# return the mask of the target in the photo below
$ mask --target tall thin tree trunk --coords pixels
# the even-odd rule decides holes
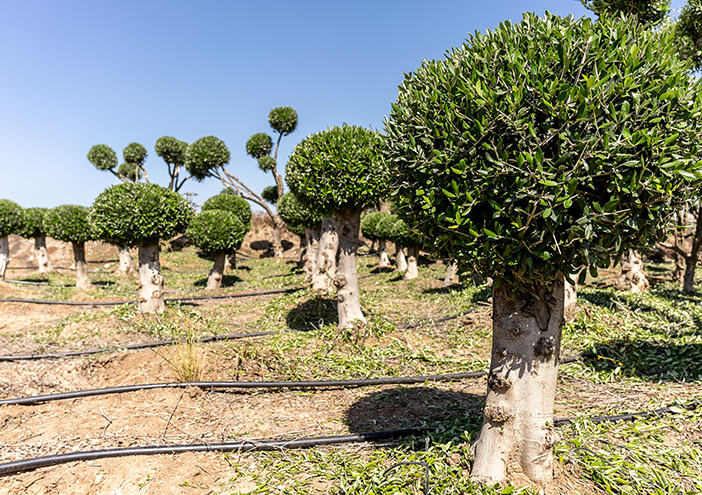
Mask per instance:
[[[400,273],[404,273],[407,269],[407,262],[404,250],[404,247],[396,243],[396,268]]]
[[[446,271],[445,278],[442,285],[444,287],[448,287],[455,284],[459,283],[458,274],[457,276],[458,268],[458,264],[457,260],[453,259],[447,265]]]
[[[139,306],[142,311],[151,313],[164,311],[165,307],[164,294],[164,279],[160,271],[159,254],[159,244],[154,245],[140,246],[138,250],[139,268],[138,267],[139,283],[138,298]]]
[[[321,224],[313,227],[309,227],[305,229],[305,234],[307,246],[304,262],[303,270],[305,274],[305,281],[308,282],[312,280],[318,270],[317,265],[317,261],[319,249],[321,233]]]
[[[76,288],[82,290],[91,288],[92,285],[89,276],[88,265],[86,261],[85,250],[85,242],[72,242],[76,274]]]
[[[207,283],[206,290],[215,290],[220,288],[223,277],[223,275],[227,254],[223,252],[215,254],[215,257],[213,266],[209,274]]]
[[[278,215],[273,215],[273,239],[272,246],[275,259],[282,259],[284,256],[284,251],[282,245],[282,232],[284,227],[284,223]]]
[[[123,276],[128,276],[133,273],[132,258],[130,250],[128,246],[118,246],[118,254],[119,264],[117,274]]]
[[[5,280],[6,270],[9,263],[9,244],[8,237],[6,236],[0,238],[0,278]]]
[[[529,292],[515,292],[505,283],[493,290],[493,343],[483,424],[479,437],[474,445],[474,462],[471,475],[472,479],[488,484],[512,482],[516,485],[530,485],[546,488],[553,479],[553,445],[559,440],[553,425],[553,412],[562,328],[564,321],[564,281],[561,277],[550,289],[542,285],[534,285]]]
[[[356,253],[359,241],[360,219],[360,211],[345,210],[339,217],[339,257],[338,270],[333,282],[337,290],[339,328],[351,329],[358,324],[365,324],[366,320],[361,309],[358,282]]]
[[[629,254],[622,257],[621,261],[622,275],[615,281],[615,286],[618,290],[627,291],[638,293],[644,292],[649,289],[649,283],[644,272],[642,256],[640,252],[633,250],[629,250]]]
[[[339,244],[338,225],[337,219],[332,217],[325,217],[322,222],[321,231],[321,235],[317,257],[317,266],[312,279],[312,289],[328,293],[332,291],[332,282],[337,272],[337,265],[336,258]]]
[[[387,252],[387,242],[384,240],[378,240],[379,267],[385,268],[390,266],[390,261]]]
[[[411,246],[407,248],[407,269],[405,270],[404,279],[407,280],[414,279],[418,277],[418,266],[419,246]]]
[[[48,251],[46,245],[46,235],[40,235],[35,238],[35,254],[38,264],[38,273],[44,273],[51,272],[53,269],[50,259],[48,255]]]

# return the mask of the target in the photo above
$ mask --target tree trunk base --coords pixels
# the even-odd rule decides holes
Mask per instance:
[[[118,246],[118,253],[119,263],[117,271],[118,276],[129,276],[133,274],[132,257],[128,246]]]
[[[149,245],[147,246],[140,246],[138,251],[139,265],[138,273],[139,277],[138,304],[141,311],[151,313],[162,313],[165,308],[165,303],[163,294],[164,290],[164,279],[160,272],[159,253],[159,245]]]
[[[38,273],[47,273],[53,271],[53,268],[50,259],[48,255],[48,251],[46,245],[46,236],[43,235],[35,238],[35,254],[38,264]]]
[[[226,253],[219,253],[215,255],[214,264],[209,274],[207,283],[206,288],[207,291],[219,289],[221,286],[226,258],[227,257]]]
[[[398,272],[403,273],[407,270],[407,261],[404,250],[404,247],[396,244],[396,268]]]
[[[358,325],[364,325],[366,321],[360,306],[360,297],[358,284],[356,251],[358,245],[360,225],[360,211],[343,211],[339,218],[339,257],[338,270],[333,282],[337,289],[337,293],[339,324],[339,328],[352,329]]]
[[[319,291],[325,293],[330,293],[333,289],[333,281],[337,272],[337,261],[336,261],[339,243],[338,222],[335,218],[329,217],[325,217],[322,222],[321,235],[317,257],[317,268],[312,277],[312,290]]]
[[[649,290],[649,284],[644,271],[642,258],[639,251],[630,250],[627,256],[622,256],[621,263],[622,274],[614,284],[616,289],[624,291],[629,291],[633,293],[641,293]]]
[[[7,236],[0,238],[0,278],[5,279],[7,267],[9,263],[9,242]]]
[[[92,288],[92,284],[89,277],[88,267],[85,256],[85,242],[73,242],[72,244],[74,256],[76,275],[76,289],[85,290]]]
[[[419,248],[416,246],[412,246],[407,248],[407,267],[405,271],[404,278],[405,280],[409,280],[418,278],[418,264]]]

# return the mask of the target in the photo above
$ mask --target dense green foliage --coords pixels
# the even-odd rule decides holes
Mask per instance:
[[[276,186],[267,186],[262,190],[261,196],[265,201],[271,204],[276,204],[279,198],[278,195],[278,190]]]
[[[305,228],[317,226],[321,223],[322,219],[320,215],[316,214],[309,208],[299,201],[293,193],[289,192],[283,195],[278,203],[278,213],[287,226],[289,230],[294,233],[299,233],[301,229],[303,234]]]
[[[395,222],[388,226],[389,228],[389,240],[401,246],[411,247],[414,246],[420,246],[422,243],[422,238],[416,231],[412,230],[404,220],[398,217]]]
[[[635,30],[625,21],[561,18],[548,14],[543,19],[527,14],[520,24],[505,23],[491,33],[475,35],[460,48],[453,49],[446,60],[425,62],[420,69],[406,77],[386,125],[388,156],[397,172],[397,199],[402,215],[429,237],[484,276],[507,277],[514,285],[553,280],[559,272],[573,274],[585,267],[608,267],[612,257],[662,238],[674,209],[694,190],[699,173],[700,108],[697,84],[687,74],[688,65],[676,57],[670,36]]]
[[[210,174],[212,170],[225,165],[230,161],[230,152],[224,142],[213,136],[206,136],[192,143],[188,149],[186,155],[186,169],[196,180],[201,181]]]
[[[265,172],[271,171],[275,168],[277,164],[275,159],[269,155],[265,155],[258,158],[258,163],[259,169]]]
[[[142,145],[136,142],[132,142],[127,145],[123,150],[123,155],[124,161],[138,166],[142,166],[148,155],[146,148]]]
[[[44,217],[43,227],[47,235],[57,240],[68,242],[85,242],[97,239],[90,217],[91,212],[90,208],[78,205],[63,205],[49,210]]]
[[[273,146],[272,139],[267,133],[256,133],[247,140],[246,145],[246,153],[256,159],[269,155]]]
[[[105,144],[98,144],[91,148],[87,156],[88,160],[97,168],[100,170],[110,170],[118,166],[118,159],[114,150],[109,146]]]
[[[291,107],[276,107],[269,112],[268,121],[271,127],[282,135],[288,135],[296,129],[298,122],[298,113]]]
[[[670,9],[670,0],[581,0],[584,6],[594,12],[600,17],[616,15],[622,15],[626,17],[636,18],[639,24],[647,26],[654,26],[660,24],[666,17]]]
[[[118,166],[117,173],[131,181],[136,182],[143,177],[142,171],[138,164],[133,162],[124,162]]]
[[[307,137],[294,148],[286,167],[286,180],[292,192],[303,202],[322,214],[333,214],[346,210],[361,210],[374,204],[385,196],[389,190],[390,176],[387,164],[381,155],[382,142],[378,132],[355,126],[344,125],[313,134]]]
[[[162,158],[168,165],[181,165],[185,164],[188,147],[188,143],[179,140],[170,136],[163,136],[158,139],[155,144],[155,148],[156,154]]]
[[[250,224],[246,224],[231,211],[211,209],[203,211],[192,219],[187,229],[186,234],[190,242],[204,251],[211,254],[222,253],[231,253],[240,248],[246,233],[250,229]]]
[[[401,219],[397,214],[391,214],[383,216],[378,222],[375,228],[375,232],[379,240],[391,240],[392,238],[394,226]]]
[[[0,238],[16,233],[22,227],[22,207],[11,201],[4,199],[0,199]]]
[[[389,214],[385,212],[379,211],[377,212],[372,212],[362,217],[361,224],[361,232],[364,237],[372,241],[385,240],[389,239],[381,236],[378,230],[378,226]]]
[[[250,205],[247,200],[236,194],[229,192],[232,189],[225,189],[224,191],[206,200],[201,208],[202,212],[209,210],[224,210],[229,212],[236,216],[246,227],[247,232],[251,227],[251,220],[252,214]]]
[[[696,71],[702,70],[702,0],[688,0],[682,10],[675,25],[675,35],[680,55],[691,60]]]
[[[21,227],[16,233],[21,236],[28,239],[39,237],[46,234],[46,231],[44,225],[44,219],[48,211],[48,208],[42,208],[35,207],[31,208],[23,209],[22,216]]]
[[[94,223],[98,238],[117,245],[137,246],[158,244],[160,239],[168,239],[185,231],[192,216],[192,211],[189,203],[178,194],[155,184],[135,183],[123,183],[107,189],[94,200],[91,218]]]

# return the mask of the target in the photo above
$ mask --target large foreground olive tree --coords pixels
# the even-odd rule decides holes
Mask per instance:
[[[332,280],[337,292],[340,328],[352,327],[355,322],[366,322],[361,310],[358,286],[356,252],[359,243],[360,217],[362,211],[382,199],[387,192],[389,184],[389,171],[386,163],[381,156],[381,138],[377,132],[360,127],[344,125],[308,136],[295,147],[286,167],[286,181],[297,198],[326,219],[322,223],[322,238],[325,230],[334,229],[338,235],[338,270]],[[319,250],[322,256],[334,257],[335,253],[321,245]],[[317,269],[323,268],[324,260]]]
[[[89,277],[89,272],[85,254],[85,242],[98,239],[90,221],[90,209],[80,205],[63,205],[49,210],[43,218],[43,229],[49,236],[57,240],[71,243],[74,256],[76,275],[76,289],[88,289],[93,287]]]
[[[631,249],[662,239],[677,207],[691,191],[699,176],[700,107],[697,84],[687,75],[687,65],[676,57],[669,36],[635,30],[635,22],[563,18],[548,14],[542,18],[527,14],[519,24],[503,23],[495,31],[475,35],[441,61],[430,61],[405,78],[386,125],[389,156],[397,172],[397,201],[402,212],[426,237],[450,244],[454,256],[484,277],[493,277],[493,343],[483,426],[474,447],[473,478],[485,483],[506,482],[544,486],[552,481],[552,448],[558,437],[553,425],[553,407],[564,312],[564,276],[571,277],[587,268],[594,273]]]
[[[159,241],[184,232],[192,216],[192,211],[187,201],[178,194],[155,184],[126,182],[106,189],[94,200],[91,218],[94,223],[97,235],[101,239],[114,244],[138,247],[139,269],[139,288],[138,299],[141,310],[148,312],[162,312],[165,306],[163,294],[164,288],[164,279],[160,272],[159,253]]]
[[[17,233],[20,229],[22,224],[22,207],[11,201],[4,199],[0,199],[0,278],[4,279],[9,261],[9,246],[8,235]]]

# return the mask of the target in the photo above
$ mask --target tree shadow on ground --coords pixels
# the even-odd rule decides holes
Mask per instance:
[[[99,281],[93,281],[92,284],[99,287],[104,288],[111,288],[117,285],[115,281],[109,281],[101,280]]]
[[[415,427],[427,427],[436,428],[433,433],[456,435],[450,432],[457,427],[458,435],[466,431],[475,436],[482,423],[482,409],[484,405],[485,397],[470,393],[441,390],[431,386],[409,386],[389,389],[370,393],[351,405],[344,414],[344,421],[352,432],[357,433]],[[433,434],[435,441],[442,441]]]
[[[369,271],[371,272],[370,273],[376,275],[374,274],[388,273],[392,272],[395,270],[394,268],[389,266],[387,267],[382,267],[378,266]]]
[[[315,297],[299,304],[298,306],[290,310],[286,316],[286,322],[289,328],[297,330],[308,330],[314,328],[320,328],[327,325],[338,325],[338,312],[336,302],[327,297]]]
[[[232,286],[243,281],[241,278],[235,275],[223,275],[221,286],[223,288]],[[194,282],[193,285],[197,287],[206,287],[208,278],[203,278]]]
[[[617,372],[624,376],[633,377],[656,381],[677,382],[684,381],[688,382],[702,380],[702,344],[674,344],[667,342],[645,341],[640,340],[630,341],[621,340],[597,344],[586,353],[583,362],[597,371]]]

